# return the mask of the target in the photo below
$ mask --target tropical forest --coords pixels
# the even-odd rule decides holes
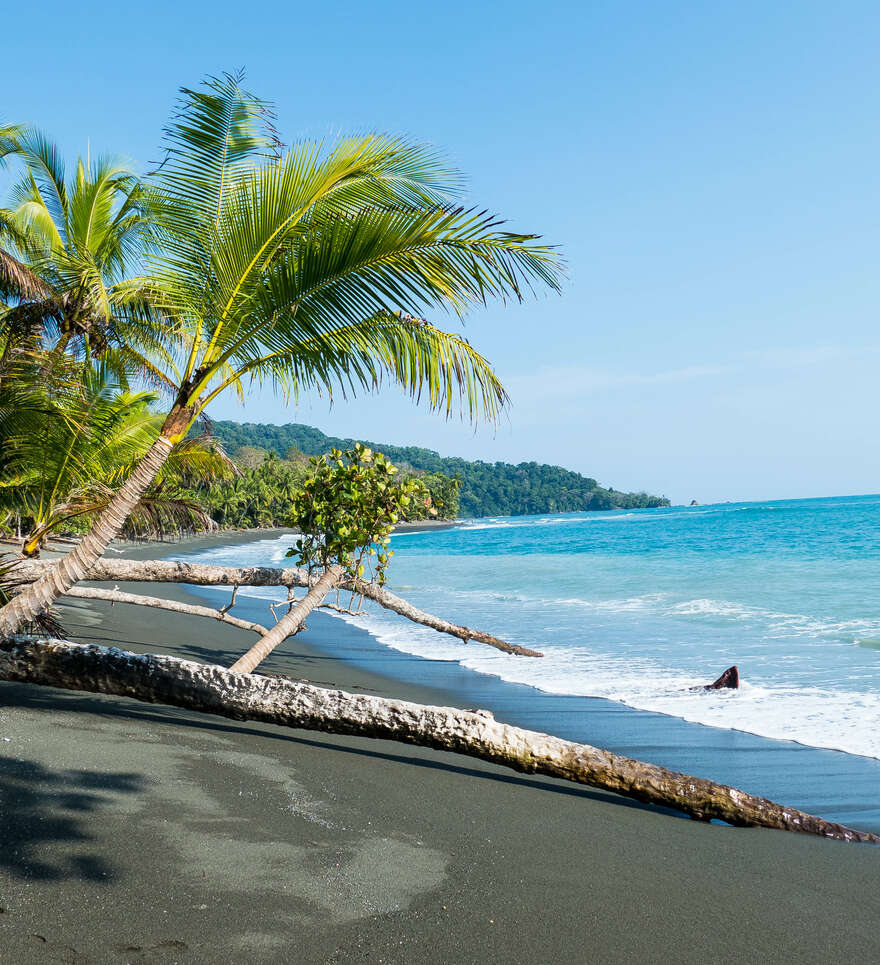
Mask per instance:
[[[427,485],[440,518],[501,516],[619,509],[652,508],[669,505],[669,499],[641,493],[622,492],[600,486],[597,481],[561,467],[528,462],[516,465],[443,457],[433,450],[412,446],[402,446],[329,436],[314,427],[301,424],[271,425],[217,421],[212,426],[213,435],[240,466],[248,466],[248,478],[260,479],[266,488],[271,488],[269,480],[276,479],[282,489],[307,462],[307,456],[317,456],[336,448],[345,451],[360,442],[384,453],[401,469],[419,478]],[[224,484],[212,498],[223,501],[227,492],[243,493],[248,487],[247,482],[235,480]],[[211,514],[219,522],[227,523],[223,508],[212,504]]]

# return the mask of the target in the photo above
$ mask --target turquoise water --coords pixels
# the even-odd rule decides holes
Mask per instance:
[[[858,497],[476,520],[450,530],[396,535],[390,585],[418,606],[546,653],[542,660],[511,657],[475,644],[466,645],[382,611],[349,618],[391,648],[430,658],[458,661],[463,667],[556,694],[594,696],[704,724],[880,758],[880,496]],[[279,564],[290,537],[199,554],[199,560]],[[695,692],[687,689],[709,681],[735,662],[744,680],[739,691]]]

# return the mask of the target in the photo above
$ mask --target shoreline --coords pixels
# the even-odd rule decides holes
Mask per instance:
[[[367,628],[356,626],[329,613],[316,613],[310,618],[309,627],[321,626],[320,641],[338,637],[330,652],[349,666],[380,676],[384,695],[436,703],[438,698],[401,693],[401,687],[424,687],[443,696],[442,702],[461,707],[482,707],[508,723],[604,748],[618,754],[737,787],[837,822],[880,834],[880,759],[698,723],[660,712],[642,710],[604,698],[554,693],[461,666],[458,662],[423,657],[390,647],[373,636]],[[230,545],[212,536],[188,544],[186,553],[276,537],[285,531],[268,530],[242,536]],[[236,613],[257,623],[267,620],[265,599],[249,596],[245,587],[239,594]],[[285,645],[267,663],[273,672],[286,673]],[[216,600],[217,591],[203,586],[191,590],[194,601]],[[297,645],[309,645],[311,633],[298,636]],[[154,555],[147,547],[144,556]]]
[[[0,683],[0,767],[4,799],[0,814],[0,946],[13,962],[164,963],[487,963],[680,961],[685,962],[869,962],[880,958],[878,849],[777,832],[705,825],[593,789],[522,775],[463,757],[386,742],[245,724],[122,699]],[[253,635],[221,624],[160,611],[75,601],[63,607],[62,621],[81,640],[228,663],[253,641]],[[363,648],[365,633],[323,614],[277,655],[290,674],[327,685],[442,703],[451,701],[439,678],[403,681],[356,664],[345,653]],[[187,588],[174,585],[162,593],[198,600]]]
[[[293,535],[300,532],[294,527],[247,527],[243,528],[219,529],[196,533],[185,533],[172,538],[115,539],[111,545],[111,553],[123,550],[143,550],[155,556],[165,547],[175,547],[203,541],[218,542],[222,545],[232,545],[286,533]],[[397,523],[392,529],[392,533],[422,532],[454,529],[464,524],[467,520],[457,519],[431,519]],[[42,556],[51,557],[68,551],[78,543],[78,539],[64,538],[50,538]],[[21,539],[0,537],[0,542],[20,550]]]

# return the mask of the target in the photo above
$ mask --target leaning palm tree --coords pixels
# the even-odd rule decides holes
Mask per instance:
[[[342,140],[328,148],[304,142],[282,152],[266,105],[242,89],[240,76],[211,79],[199,90],[183,90],[179,108],[165,131],[166,157],[146,188],[153,226],[150,288],[164,320],[161,329],[165,346],[179,352],[169,376],[176,388],[159,437],[81,543],[46,575],[0,610],[0,635],[9,634],[86,576],[162,467],[176,443],[210,402],[226,391],[242,392],[247,383],[268,381],[293,398],[307,390],[343,394],[375,390],[385,379],[448,415],[458,404],[469,418],[495,417],[507,395],[488,363],[462,336],[443,331],[423,317],[444,308],[458,314],[491,298],[521,298],[535,286],[560,287],[560,263],[554,252],[528,235],[509,233],[496,218],[454,204],[459,180],[430,149],[398,139],[370,136]]]

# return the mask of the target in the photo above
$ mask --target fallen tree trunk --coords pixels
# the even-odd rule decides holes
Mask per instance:
[[[233,616],[225,610],[184,603],[178,601],[121,591],[98,588],[77,586],[68,590],[65,596],[86,599],[107,601],[114,604],[121,603],[162,609],[199,617],[211,618],[248,631],[252,631],[262,636],[270,631],[262,625]]]
[[[689,776],[613,754],[603,750],[497,722],[488,712],[466,711],[324,689],[287,680],[236,673],[221,667],[196,663],[167,656],[139,655],[118,649],[15,636],[0,643],[0,679],[123,696],[151,703],[160,703],[240,720],[249,720],[331,733],[385,739],[459,753],[529,773],[536,773],[602,788],[646,802],[676,809],[702,820],[719,819],[738,826],[759,826],[823,836],[848,841],[880,843],[875,835],[857,831],[714,782]]]
[[[230,567],[173,561],[151,560],[147,561],[113,560],[102,558],[89,571],[85,579],[97,582],[162,582],[209,586],[276,586],[290,588],[309,587],[313,584],[305,570],[295,568],[249,567]],[[420,610],[384,588],[368,582],[354,581],[341,584],[341,588],[359,593],[388,609],[420,624],[462,639],[466,643],[472,640],[514,655],[536,657],[544,656],[540,652],[508,643],[490,634],[459,625]],[[16,580],[35,581],[54,565],[54,561],[28,560],[20,563],[15,570]]]
[[[300,630],[309,614],[322,603],[325,597],[338,583],[344,573],[342,566],[330,566],[320,577],[309,590],[306,596],[283,616],[272,630],[265,633],[259,641],[230,666],[230,670],[237,673],[250,673],[278,646],[286,639]]]

